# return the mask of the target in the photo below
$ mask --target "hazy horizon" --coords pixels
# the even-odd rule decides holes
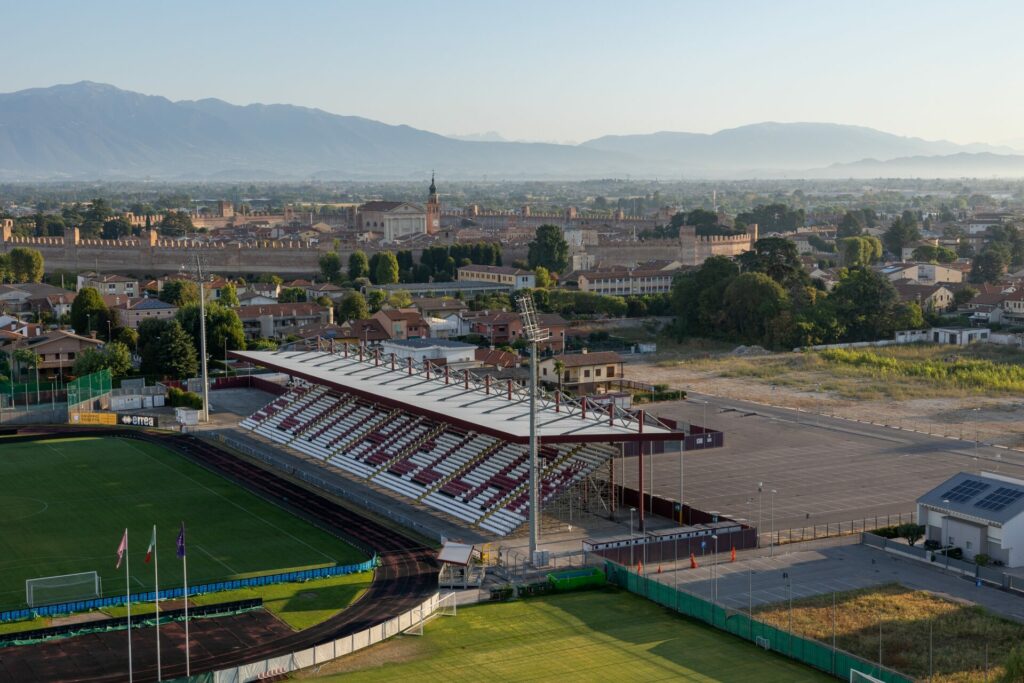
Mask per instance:
[[[286,103],[415,127],[442,134],[476,135],[494,131],[509,140],[577,142],[600,136],[675,131],[706,133],[763,121],[817,121],[865,126],[900,135],[955,142],[1000,144],[1024,139],[1020,118],[1024,96],[1005,81],[1024,64],[1015,28],[1024,17],[1024,5],[996,2],[973,4],[968,12],[956,2],[861,3],[829,6],[827,13],[813,2],[738,3],[727,6],[656,1],[634,4],[626,16],[611,2],[520,3],[513,9],[458,0],[428,4],[407,2],[324,5],[302,1],[284,6],[264,1],[212,5],[192,0],[166,5],[141,5],[118,0],[85,4],[60,1],[42,6],[4,0],[5,44],[15,66],[0,74],[0,92],[88,80],[177,100],[215,97],[235,104]]]

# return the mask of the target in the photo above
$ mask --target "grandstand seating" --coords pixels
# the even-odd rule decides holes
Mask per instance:
[[[326,466],[333,467],[444,512],[464,522],[501,535],[509,534],[528,519],[528,447],[402,411],[387,408],[358,397],[319,385],[298,381],[286,392],[241,422],[242,427],[322,461]],[[550,501],[608,461],[613,451],[605,444],[565,444],[543,447],[538,455],[541,467],[540,492],[542,503]]]

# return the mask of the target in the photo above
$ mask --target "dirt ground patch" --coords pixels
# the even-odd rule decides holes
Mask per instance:
[[[380,667],[386,664],[395,664],[414,660],[426,654],[427,650],[422,639],[415,636],[400,635],[387,641],[320,665],[316,670],[305,670],[294,675],[296,679],[318,678],[326,675],[347,673]]]
[[[667,384],[676,389],[803,410],[852,419],[856,419],[1017,448],[1024,447],[1024,400],[1019,394],[958,386],[926,378],[876,376],[862,370],[824,362],[813,354],[775,353],[754,356],[711,350],[699,355],[684,353],[674,358],[668,354],[627,363],[626,378],[654,384]],[[899,350],[897,354],[921,354],[941,359],[946,355],[970,353],[959,349],[925,347],[915,350]],[[982,357],[989,357],[1008,364],[1014,363],[1014,352],[998,349],[975,352]],[[1017,352],[1022,363],[1024,354]]]

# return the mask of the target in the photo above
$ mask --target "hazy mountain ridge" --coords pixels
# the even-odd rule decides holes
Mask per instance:
[[[811,176],[869,172],[872,157],[877,164],[904,158],[957,155],[956,159],[940,162],[944,174],[965,175],[952,168],[987,167],[969,158],[972,152],[994,156],[985,163],[1016,169],[1016,162],[997,158],[1006,148],[906,138],[863,127],[815,123],[763,123],[706,134],[664,132],[647,135],[606,136],[575,145],[456,139],[404,125],[390,125],[362,117],[337,115],[317,109],[281,104],[234,105],[217,99],[178,101],[119,89],[105,84],[83,82],[0,94],[0,179],[84,178],[186,178],[283,179],[306,178],[341,179],[425,177],[434,168],[444,177],[543,178],[548,177],[579,178],[639,176],[746,177],[804,174]],[[904,166],[899,164],[877,170],[885,176]],[[929,162],[918,160],[905,168],[916,168]],[[861,164],[850,171],[836,164]]]

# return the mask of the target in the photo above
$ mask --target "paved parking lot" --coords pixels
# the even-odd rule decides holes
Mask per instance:
[[[691,395],[690,400],[656,405],[652,412],[664,416],[725,431],[725,448],[687,451],[683,467],[683,499],[697,508],[751,520],[763,530],[776,529],[800,528],[913,511],[915,498],[958,471],[980,468],[1024,476],[1021,453],[952,439],[724,399]],[[678,453],[653,456],[654,467],[645,469],[645,486],[661,496],[677,500],[680,496],[680,467]],[[626,484],[634,487],[637,477],[636,458],[626,458],[624,476]],[[764,482],[763,493],[758,493],[758,482]]]

